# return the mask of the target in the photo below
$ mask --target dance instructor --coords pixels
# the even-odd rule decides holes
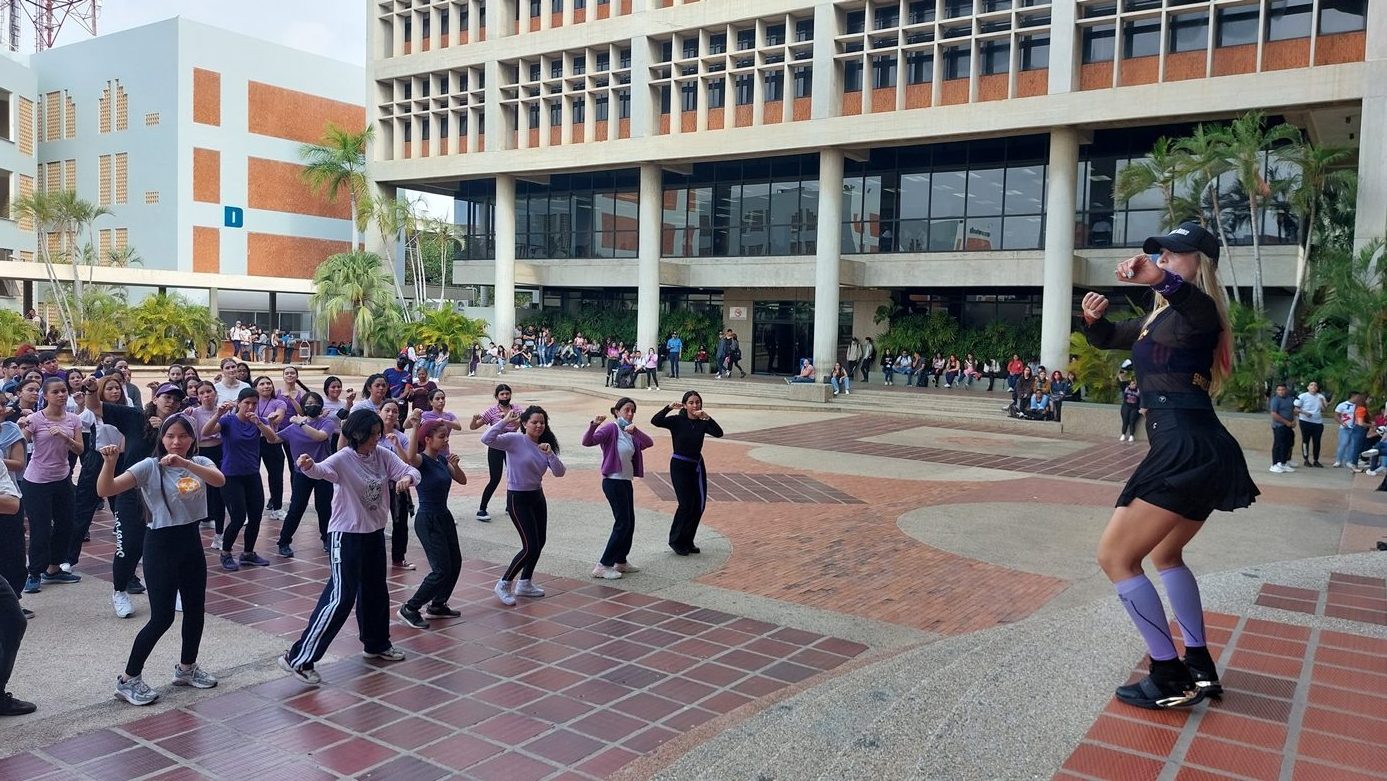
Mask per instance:
[[[701,395],[691,390],[684,393],[680,402],[665,406],[654,415],[651,421],[654,426],[671,430],[673,450],[670,463],[671,481],[676,494],[678,505],[673,519],[669,536],[669,546],[680,556],[701,553],[700,549],[693,542],[706,505],[707,485],[706,469],[701,453],[705,435],[721,438],[724,432],[702,407]],[[668,415],[673,410],[677,415]]]
[[[1152,661],[1149,675],[1134,685],[1118,687],[1116,697],[1127,704],[1152,709],[1189,706],[1222,692],[1215,665],[1207,649],[1202,603],[1196,581],[1181,555],[1213,510],[1230,511],[1249,506],[1260,492],[1249,475],[1242,450],[1216,416],[1211,401],[1231,369],[1231,337],[1225,295],[1217,277],[1218,240],[1198,224],[1184,223],[1166,235],[1146,239],[1144,252],[1117,265],[1118,281],[1150,286],[1156,298],[1148,316],[1114,323],[1104,319],[1110,301],[1099,293],[1087,292],[1082,302],[1086,338],[1100,349],[1130,349],[1140,386],[1150,450],[1127,483],[1099,543],[1098,560],[1147,645]],[[1142,561],[1149,556],[1159,571],[1184,641],[1186,658],[1179,657],[1160,598],[1143,570]]]

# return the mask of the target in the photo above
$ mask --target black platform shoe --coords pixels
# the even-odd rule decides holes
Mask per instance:
[[[1218,698],[1224,692],[1219,679],[1215,663],[1206,647],[1187,647],[1184,661],[1196,687],[1208,697]]]
[[[1197,687],[1186,665],[1178,659],[1151,662],[1149,675],[1134,684],[1117,688],[1115,694],[1118,700],[1136,707],[1157,710],[1194,706],[1204,698],[1205,692]]]

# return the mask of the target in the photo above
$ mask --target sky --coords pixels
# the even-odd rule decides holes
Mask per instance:
[[[366,57],[366,4],[361,0],[102,0],[96,28],[102,34],[125,30],[178,16],[365,67]],[[423,195],[427,210],[431,215],[451,218],[451,198],[408,192],[409,196]],[[70,18],[63,26],[57,45],[79,41],[90,37],[90,33]],[[26,17],[21,17],[21,52],[33,52],[34,29]]]

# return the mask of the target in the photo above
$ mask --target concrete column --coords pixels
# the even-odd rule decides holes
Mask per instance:
[[[219,290],[216,288],[210,288],[208,291],[208,306],[210,314],[215,318],[218,318],[220,313],[219,308]]]
[[[1379,151],[1387,147],[1387,4],[1379,2],[1368,5],[1363,97],[1360,124],[1358,181],[1354,243],[1355,249],[1360,249],[1373,239],[1387,237],[1387,161]]]
[[[841,112],[842,96],[835,59],[837,47],[834,39],[838,32],[837,11],[832,2],[816,2],[814,6],[814,27],[811,87],[811,116],[815,119],[836,116]],[[787,88],[793,96],[793,84],[787,84]],[[794,30],[787,29],[787,36],[793,36]]]
[[[815,283],[813,357],[815,365],[822,374],[831,369],[837,355],[840,290],[840,263],[844,157],[841,150],[831,148],[820,151]]]
[[[1058,127],[1051,130],[1047,182],[1042,314],[1041,363],[1049,369],[1064,371],[1069,361],[1069,344],[1072,322],[1075,199],[1079,138],[1078,130],[1068,127]]]
[[[1075,23],[1077,12],[1075,3],[1056,3],[1051,6],[1052,21],[1050,35],[1050,50],[1048,76],[1048,94],[1060,94],[1074,91],[1077,84],[1077,70],[1079,66],[1079,59],[1077,49],[1077,30]]]
[[[654,136],[659,121],[657,114],[659,107],[650,89],[644,87],[653,58],[650,39],[643,36],[635,36],[630,39],[632,84],[629,88],[630,94],[630,138],[640,138]],[[614,99],[611,108],[615,124],[619,125],[619,110]],[[616,138],[618,128],[614,127],[609,133],[610,138]],[[678,97],[671,95],[672,102]]]
[[[637,344],[642,351],[657,345],[660,308],[660,266],[663,200],[662,169],[657,164],[642,164],[640,170],[638,256],[638,289]]]
[[[496,176],[495,249],[495,320],[493,324],[493,340],[498,344],[510,349],[515,321],[515,266],[516,190],[514,176],[501,174]]]

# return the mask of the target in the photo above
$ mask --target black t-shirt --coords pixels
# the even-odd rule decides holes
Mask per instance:
[[[155,448],[156,433],[151,431],[148,419],[142,410],[124,405],[102,402],[102,422],[117,429],[125,439],[125,450],[116,467],[116,475],[123,474],[129,466],[151,456]]]
[[[706,420],[689,418],[686,414],[669,415],[670,407],[666,406],[652,417],[652,425],[670,430],[672,436],[673,452],[677,455],[693,459],[701,458],[701,451],[706,434],[718,438],[722,437],[724,432],[712,417]]]

